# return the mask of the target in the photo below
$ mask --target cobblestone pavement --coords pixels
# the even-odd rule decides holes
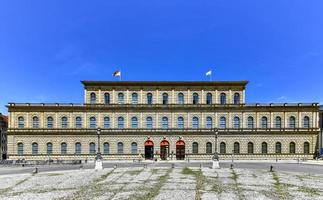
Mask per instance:
[[[323,199],[323,175],[314,173],[291,172],[281,172],[256,169],[252,170],[244,169],[232,169],[228,168],[216,169],[193,167],[181,167],[176,168],[164,167],[139,167],[108,169],[97,171],[90,169],[48,172],[33,174],[26,174],[4,175],[0,175],[0,199],[9,200],[17,199],[21,200],[30,199],[56,199],[60,200],[81,199],[92,199],[96,200],[111,199],[128,199],[130,200],[137,199],[141,200],[152,199],[160,200],[165,199],[183,199],[187,200],[194,199],[240,199]]]

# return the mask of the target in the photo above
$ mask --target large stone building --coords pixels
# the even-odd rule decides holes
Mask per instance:
[[[45,159],[94,159],[99,146],[104,159],[136,159],[141,155],[147,159],[210,159],[217,148],[221,159],[275,159],[290,159],[303,158],[312,159],[318,149],[319,121],[319,105],[315,103],[311,104],[245,104],[245,88],[248,81],[202,82],[134,82],[82,81],[84,88],[84,104],[28,104],[9,103],[8,155],[10,159],[40,160]]]
[[[7,157],[7,132],[8,124],[8,120],[7,116],[1,114],[0,112],[0,157],[1,155],[0,160],[2,159],[6,159]]]

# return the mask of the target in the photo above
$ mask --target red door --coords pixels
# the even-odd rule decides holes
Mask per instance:
[[[183,140],[180,140],[176,142],[176,159],[179,160],[184,160],[185,158],[185,144]]]

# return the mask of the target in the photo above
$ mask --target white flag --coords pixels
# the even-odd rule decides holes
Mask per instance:
[[[117,70],[119,71],[115,71],[113,74],[114,77],[120,77],[121,75],[121,71]]]
[[[212,74],[212,70],[208,70],[210,71],[206,72],[206,76],[211,76]]]

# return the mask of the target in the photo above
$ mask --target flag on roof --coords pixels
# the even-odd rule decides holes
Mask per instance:
[[[121,75],[121,71],[118,70],[114,72],[113,75],[115,77],[120,77]]]

